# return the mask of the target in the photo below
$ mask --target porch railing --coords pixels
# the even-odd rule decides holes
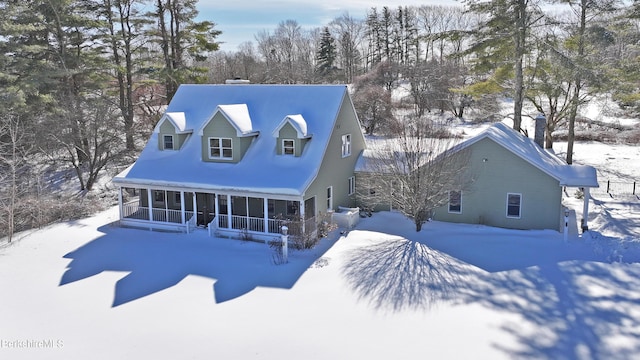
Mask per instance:
[[[180,210],[164,209],[152,208],[153,221],[162,222],[178,223],[182,223],[182,216]]]
[[[228,228],[228,215],[224,214],[219,214],[218,217],[218,227],[221,228]]]
[[[139,201],[136,200],[123,204],[123,217],[126,218],[136,219],[143,220],[148,220],[149,216],[148,207],[142,207],[139,205]]]

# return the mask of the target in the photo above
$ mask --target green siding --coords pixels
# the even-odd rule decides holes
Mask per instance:
[[[293,126],[289,123],[287,123],[280,129],[276,144],[276,152],[279,156],[283,154],[282,140],[286,139],[290,139],[294,141],[295,153],[294,155],[297,157],[301,156],[302,153],[307,140],[308,139],[299,139],[297,136],[297,132]]]
[[[485,138],[470,146],[471,152],[471,160],[467,176],[474,176],[476,180],[470,189],[462,192],[462,214],[456,214],[448,213],[448,204],[435,210],[434,219],[441,221],[484,224],[499,227],[521,229],[550,229],[559,230],[561,214],[561,188],[558,181],[491,140]],[[507,218],[506,213],[507,193],[516,193],[521,194],[521,215],[519,219]]]
[[[348,195],[348,178],[354,175],[355,164],[359,155],[365,146],[364,138],[350,99],[346,92],[326,150],[325,155],[316,178],[305,192],[304,199],[316,196],[316,212],[327,212],[327,187],[333,186],[333,209],[336,210],[339,206],[354,207],[354,201],[353,197]],[[342,135],[351,134],[351,155],[344,158],[342,156]]]
[[[202,160],[208,162],[227,162],[236,163],[240,161],[251,144],[253,137],[238,137],[236,129],[229,122],[219,111],[204,128],[202,132],[201,142]],[[233,160],[213,159],[209,158],[209,144],[208,142],[210,137],[219,138],[230,138],[232,142],[233,156]]]
[[[176,134],[176,130],[172,123],[168,120],[164,120],[162,124],[161,124],[159,128],[158,141],[158,146],[159,150],[163,150],[163,143],[164,135],[172,135],[174,142],[174,150],[179,150],[182,146],[186,140],[189,134]]]

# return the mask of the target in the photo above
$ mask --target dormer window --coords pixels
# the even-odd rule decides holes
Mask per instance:
[[[272,134],[275,139],[276,137],[276,153],[279,155],[289,155],[297,157],[302,156],[306,143],[311,139],[311,135],[307,131],[307,125],[302,115],[298,114],[296,115],[287,115],[275,129]]]
[[[214,159],[233,160],[232,138],[209,138],[209,158]]]
[[[168,150],[173,150],[174,148],[174,140],[172,135],[164,135],[163,138],[163,149]]]
[[[345,134],[347,135],[342,135],[342,157],[347,157],[351,155],[351,134]]]
[[[282,153],[285,155],[295,155],[295,141],[292,139],[283,139],[282,142]]]
[[[187,128],[187,121],[184,112],[166,112],[159,121],[154,130],[154,133],[157,133],[158,149],[161,150],[180,150],[194,130]]]

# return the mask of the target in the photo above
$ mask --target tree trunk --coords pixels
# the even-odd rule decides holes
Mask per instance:
[[[513,126],[514,130],[519,131],[521,130],[522,114],[524,95],[523,59],[525,51],[526,29],[526,0],[517,0],[516,9],[517,16],[516,21],[517,27],[514,33],[515,71],[514,108],[514,122]]]
[[[578,63],[575,70],[575,82],[574,91],[571,102],[571,107],[568,122],[567,156],[565,161],[569,164],[572,164],[573,158],[573,149],[575,137],[575,122],[579,105],[582,86],[582,79],[581,66],[580,64],[583,60],[585,50],[584,37],[586,26],[586,13],[588,4],[588,0],[581,0],[580,24],[578,30],[578,50],[576,60]]]

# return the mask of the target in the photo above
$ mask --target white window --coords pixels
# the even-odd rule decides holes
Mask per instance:
[[[163,138],[163,149],[168,150],[172,150],[174,149],[174,145],[173,136],[171,135],[164,135]]]
[[[353,195],[355,192],[355,177],[353,176],[348,178],[348,195]]]
[[[509,218],[521,218],[521,211],[522,195],[514,193],[507,193],[507,207],[506,216]]]
[[[213,159],[222,159],[229,160],[233,159],[232,140],[231,138],[209,138],[209,157]]]
[[[449,191],[449,197],[448,212],[451,213],[455,213],[460,214],[462,213],[461,202],[462,198],[461,197],[461,191]]]
[[[174,195],[174,203],[176,204],[180,204],[181,202],[181,193],[179,192],[175,192]]]
[[[349,134],[345,134],[347,135],[342,135],[342,157],[347,157],[351,155],[351,135]]]
[[[327,188],[327,210],[332,210],[333,208],[333,201],[332,196],[333,190],[331,186]]]
[[[294,140],[290,139],[283,139],[282,142],[282,153],[285,155],[295,155],[295,144]]]

